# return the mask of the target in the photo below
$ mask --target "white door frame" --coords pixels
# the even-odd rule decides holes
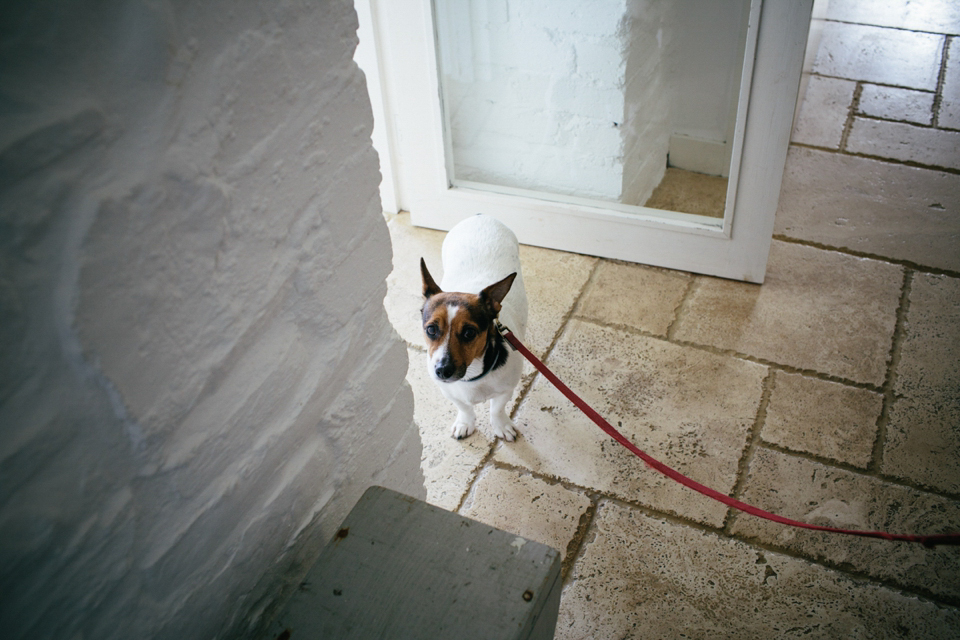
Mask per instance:
[[[465,217],[482,211],[508,223],[522,243],[757,283],[763,282],[799,86],[813,0],[766,0],[751,13],[751,21],[760,13],[751,81],[741,89],[749,91],[749,101],[739,101],[746,107],[739,175],[730,174],[736,185],[736,197],[723,222],[694,216],[640,215],[591,203],[556,202],[532,197],[521,191],[500,193],[450,185],[447,174],[432,14],[430,0],[357,0],[358,13],[370,23],[361,25],[360,37],[372,34],[378,66],[366,69],[368,81],[380,98],[373,108],[383,113],[388,149],[379,148],[386,175],[396,179],[396,205],[411,212],[413,224],[447,230]]]

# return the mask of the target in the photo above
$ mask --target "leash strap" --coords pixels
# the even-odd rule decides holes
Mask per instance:
[[[498,329],[514,349],[518,351],[566,397],[601,429],[619,443],[637,456],[653,469],[685,486],[726,505],[748,514],[789,526],[833,533],[895,541],[916,542],[928,547],[939,545],[960,545],[960,533],[933,535],[920,535],[892,534],[888,532],[848,530],[810,524],[777,515],[735,499],[695,481],[652,457],[637,447],[568,387],[541,361],[521,343],[511,331],[498,323]]]

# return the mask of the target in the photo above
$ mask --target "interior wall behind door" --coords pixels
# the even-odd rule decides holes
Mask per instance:
[[[661,180],[672,152],[672,166],[717,175],[729,175],[729,142],[732,138],[743,50],[746,4],[745,0],[543,0],[511,4],[504,0],[436,1],[435,6],[446,125],[454,180],[481,183],[643,205]]]

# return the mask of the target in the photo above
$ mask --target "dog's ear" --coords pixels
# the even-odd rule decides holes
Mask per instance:
[[[426,265],[425,260],[421,258],[420,264],[423,286],[423,294],[425,298],[429,298],[432,296],[443,292],[436,283],[429,272]]]
[[[494,284],[487,287],[481,291],[480,298],[488,303],[496,315],[500,312],[503,300],[509,291],[517,275],[515,271],[502,280]]]

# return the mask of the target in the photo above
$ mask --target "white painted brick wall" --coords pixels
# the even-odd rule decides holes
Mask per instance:
[[[352,61],[357,23],[351,1],[255,3],[117,0],[46,3],[25,0],[5,5],[0,106],[0,638],[191,638],[240,637],[258,628],[301,576],[352,504],[371,482],[423,496],[419,437],[412,422],[412,394],[404,382],[407,352],[389,324],[382,304],[392,253],[377,194],[377,159],[370,142],[372,118],[362,75]]]
[[[455,174],[460,179],[614,200],[620,196],[622,172],[620,132],[616,124],[623,120],[624,59],[619,31],[624,16],[626,0],[543,0],[509,4],[502,0],[483,0],[469,4],[473,12],[462,11],[467,5],[456,3],[457,11],[443,3],[438,3],[438,22],[456,34],[470,33],[440,47],[445,60],[454,61],[444,82],[448,92],[445,106],[457,152]],[[488,20],[475,19],[478,14]]]
[[[671,136],[675,132],[704,143],[724,143],[731,137],[741,64],[739,39],[747,0],[543,0],[513,3],[502,0],[436,3],[445,96],[444,106],[454,152],[455,179],[643,205],[664,175]]]

